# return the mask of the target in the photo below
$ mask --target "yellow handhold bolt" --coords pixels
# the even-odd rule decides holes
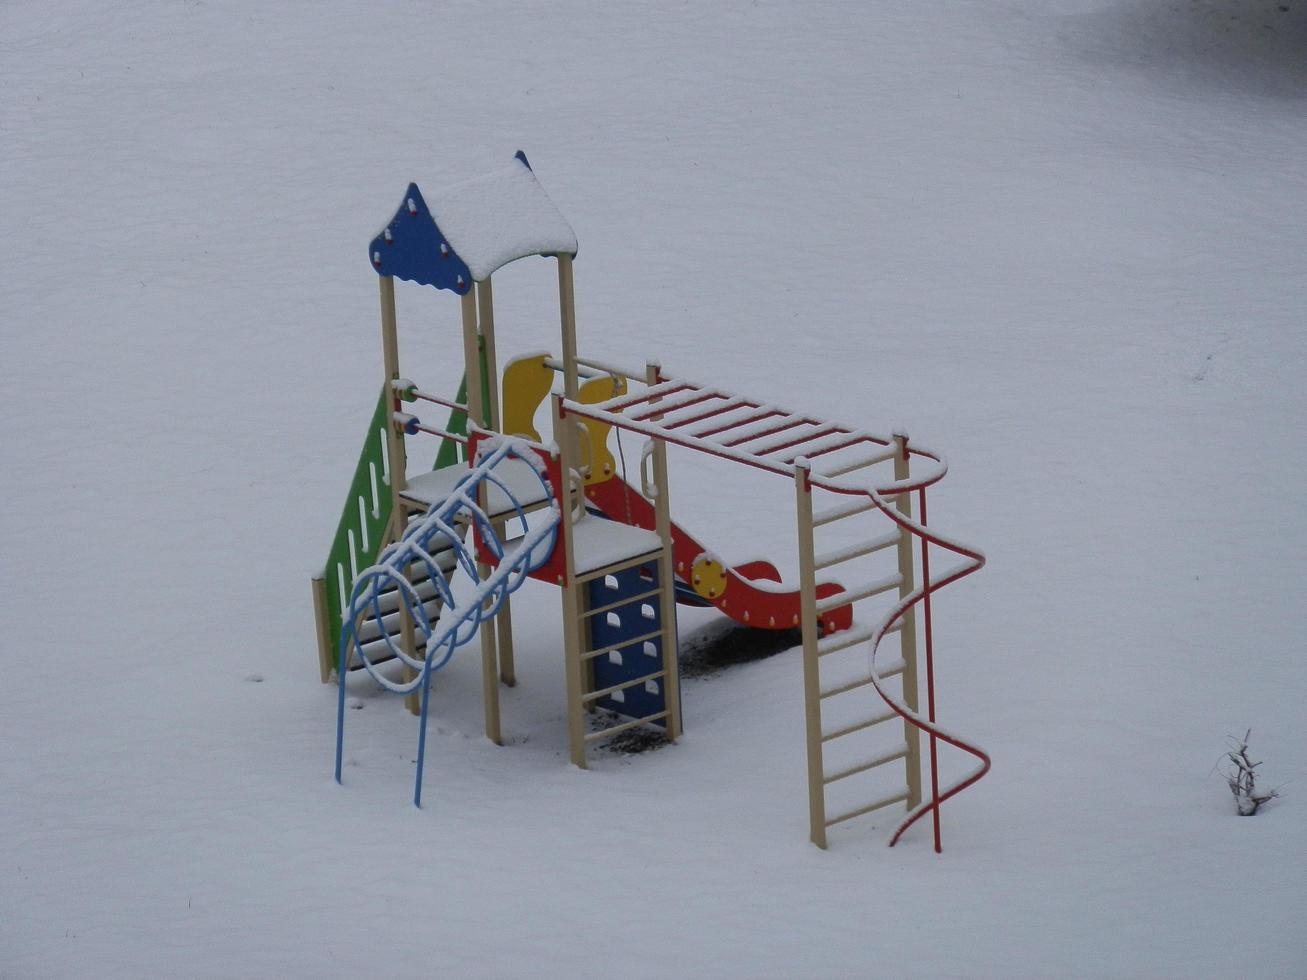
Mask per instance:
[[[723,595],[728,582],[723,563],[707,555],[701,555],[694,561],[691,571],[691,584],[697,594],[706,599],[713,600]]]

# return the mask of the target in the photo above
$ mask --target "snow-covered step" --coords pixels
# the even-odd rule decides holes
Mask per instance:
[[[879,536],[850,544],[844,547],[834,549],[815,555],[814,570],[821,570],[874,553],[898,544],[902,532],[896,529]]]
[[[402,626],[400,612],[396,610],[383,616],[380,627],[375,617],[366,619],[358,629],[358,639],[360,643],[365,644],[381,638],[381,630],[384,629],[387,635],[398,636]],[[439,598],[433,598],[423,603],[423,609],[430,623],[438,619],[443,605]],[[414,628],[415,636],[420,639],[420,632],[415,621]]]
[[[815,470],[821,477],[834,478],[893,459],[897,452],[897,447],[891,446],[877,452],[860,456],[844,461],[832,466],[827,466]]]
[[[818,641],[818,656],[825,656],[848,648],[867,641],[874,635],[875,626],[863,626],[852,628],[832,634]],[[902,619],[885,630],[885,636],[899,631],[902,627]]]
[[[691,387],[662,397],[657,401],[647,400],[638,411],[630,414],[631,419],[638,421],[646,421],[668,413],[678,408],[694,405],[704,402],[717,395],[717,392],[706,389],[697,389]],[[646,394],[655,390],[651,388],[646,390]]]
[[[891,748],[859,762],[841,768],[834,772],[825,774],[823,779],[826,785],[889,763],[908,756],[909,748],[906,742],[901,742]]]
[[[783,461],[792,463],[801,456],[806,458],[811,462],[821,456],[847,448],[868,439],[867,435],[860,431],[852,431],[840,425],[833,432],[817,439],[810,444],[803,447],[802,451],[788,454]]]
[[[638,643],[650,642],[663,636],[664,631],[662,627],[638,636],[630,638],[624,638],[613,644],[586,651],[581,654],[581,660],[586,661]],[[623,605],[630,604],[638,600],[624,600]]]
[[[863,513],[877,508],[876,503],[868,496],[858,495],[853,499],[813,513],[813,524],[814,528]]]
[[[900,802],[904,802],[910,797],[906,788],[903,790],[878,799],[869,804],[847,811],[826,821],[827,828],[851,819]]]
[[[730,438],[720,440],[721,445],[730,448],[738,447],[751,441],[792,429],[802,424],[804,420],[791,416],[772,406],[761,406],[753,419],[747,420],[736,426],[732,426],[733,431],[729,433]]]
[[[664,677],[666,672],[662,669],[612,686],[587,693],[583,697],[583,701],[588,702],[607,697],[614,693]]]
[[[824,700],[872,684],[872,679],[869,674],[855,679],[824,688],[820,691],[820,699]],[[886,663],[877,673],[880,679],[884,680],[903,672],[906,666],[901,658]]]
[[[639,726],[649,724],[666,719],[668,715],[666,709],[658,712],[638,718],[632,719],[617,725],[594,732],[587,733],[584,737],[587,742],[609,737]]]
[[[816,608],[818,615],[860,600],[872,597],[899,587],[902,581],[902,577],[898,572],[880,579],[872,581],[829,597],[818,602]]]
[[[670,429],[678,429],[708,419],[716,419],[742,408],[750,409],[755,407],[744,398],[738,396],[723,400],[715,392],[700,392],[698,397],[682,404],[678,407],[664,413],[661,424]],[[656,407],[650,404],[650,409]]]
[[[711,412],[703,412],[691,423],[686,423],[684,427],[671,426],[667,428],[675,428],[692,437],[701,438],[737,430],[746,430],[756,424],[762,423],[771,417],[771,410],[764,406],[760,407],[742,398],[732,398]]]
[[[887,709],[870,717],[844,725],[829,731],[823,731],[821,738],[823,743],[847,736],[895,719],[899,717],[892,709]]]
[[[814,423],[807,420],[801,420],[806,429],[793,428],[788,431],[752,445],[746,444],[747,451],[757,455],[767,455],[793,448],[822,436],[828,435],[838,428],[835,423]]]
[[[643,389],[637,392],[598,403],[594,408],[600,410],[610,412],[619,412],[628,407],[646,402],[653,398],[691,390],[696,394],[701,390],[684,381],[668,380]]]

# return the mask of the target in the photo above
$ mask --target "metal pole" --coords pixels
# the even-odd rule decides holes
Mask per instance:
[[[933,590],[929,569],[929,541],[923,536],[921,543],[921,552],[923,587],[923,611],[925,642],[928,719],[933,725],[936,715],[933,676],[933,643],[931,605],[931,594]],[[939,800],[939,790],[937,760],[937,736],[932,732],[929,739],[931,770],[934,847],[937,853],[942,852]],[[923,486],[919,491],[919,502],[920,522],[923,528],[927,523],[926,492]]]

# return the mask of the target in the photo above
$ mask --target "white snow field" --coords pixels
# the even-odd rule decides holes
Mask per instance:
[[[456,4],[58,3],[12,0],[0,6],[0,481],[0,668],[0,977],[787,977],[958,976],[1307,976],[1307,653],[1302,622],[1307,546],[1307,3],[1302,0],[1017,0],[989,3]],[[438,677],[422,811],[410,805],[417,726],[398,699],[352,679],[344,785],[332,782],[335,688],[318,682],[309,578],[323,563],[381,379],[376,279],[366,249],[412,179],[428,190],[504,167],[520,147],[576,234],[581,353],[641,363],[885,433],[900,425],[952,465],[931,499],[931,525],[987,551],[989,565],[935,601],[939,718],[993,753],[992,774],[943,808],[944,854],[934,855],[926,823],[889,850],[892,812],[838,826],[825,853],[807,843],[800,657],[794,649],[684,684],[685,739],[639,756],[596,752],[589,772],[567,765],[558,593],[534,583],[515,597],[520,685],[504,694],[506,746],[482,738],[477,655],[466,650]],[[793,559],[792,487],[674,453],[673,514],[726,555]],[[460,372],[455,298],[400,283],[401,367],[425,388],[452,394]],[[499,357],[558,346],[553,264],[529,258],[495,276]],[[1266,781],[1284,794],[1254,819],[1239,818],[1214,763],[1247,727]],[[682,619],[683,638],[703,640],[718,618],[701,611]],[[965,761],[944,750],[945,776]]]

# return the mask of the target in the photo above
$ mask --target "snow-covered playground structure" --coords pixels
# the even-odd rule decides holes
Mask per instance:
[[[810,839],[825,849],[829,827],[901,803],[907,809],[889,843],[929,812],[940,850],[940,805],[989,771],[987,753],[936,723],[932,595],[984,565],[983,554],[927,527],[926,490],[946,474],[944,459],[900,434],[879,435],[666,374],[656,362],[634,370],[578,356],[572,270],[577,238],[520,153],[508,168],[426,197],[411,183],[396,213],[368,249],[380,282],[384,382],[326,567],[313,583],[321,678],[338,680],[336,777],[341,777],[346,672],[364,669],[421,715],[415,801],[420,803],[431,678],[461,646],[479,638],[486,736],[502,745],[499,687],[516,683],[510,593],[531,577],[561,587],[570,759],[585,768],[587,745],[633,728],[653,726],[674,740],[682,733],[675,604],[712,606],[746,626],[801,630]],[[797,582],[787,583],[768,561],[728,565],[671,519],[667,449],[670,444],[793,481],[799,545]],[[424,391],[400,373],[394,283],[397,278],[454,292],[461,299],[464,381],[452,401]],[[555,258],[558,270],[561,354],[529,353],[497,367],[492,275],[506,264],[529,255]],[[606,445],[613,431],[644,437],[637,487]],[[434,469],[410,475],[406,439],[426,434],[442,440]],[[954,746],[975,760],[960,778],[940,786],[937,743]],[[419,401],[450,413],[444,425],[427,424],[404,408]],[[544,442],[535,421],[547,399],[552,441]],[[931,572],[931,548],[958,559],[942,572]],[[377,668],[394,659],[404,668],[397,682]],[[837,807],[831,794],[849,787],[857,798]],[[922,733],[926,735],[929,778],[924,786]],[[881,645],[897,634],[893,655]]]

